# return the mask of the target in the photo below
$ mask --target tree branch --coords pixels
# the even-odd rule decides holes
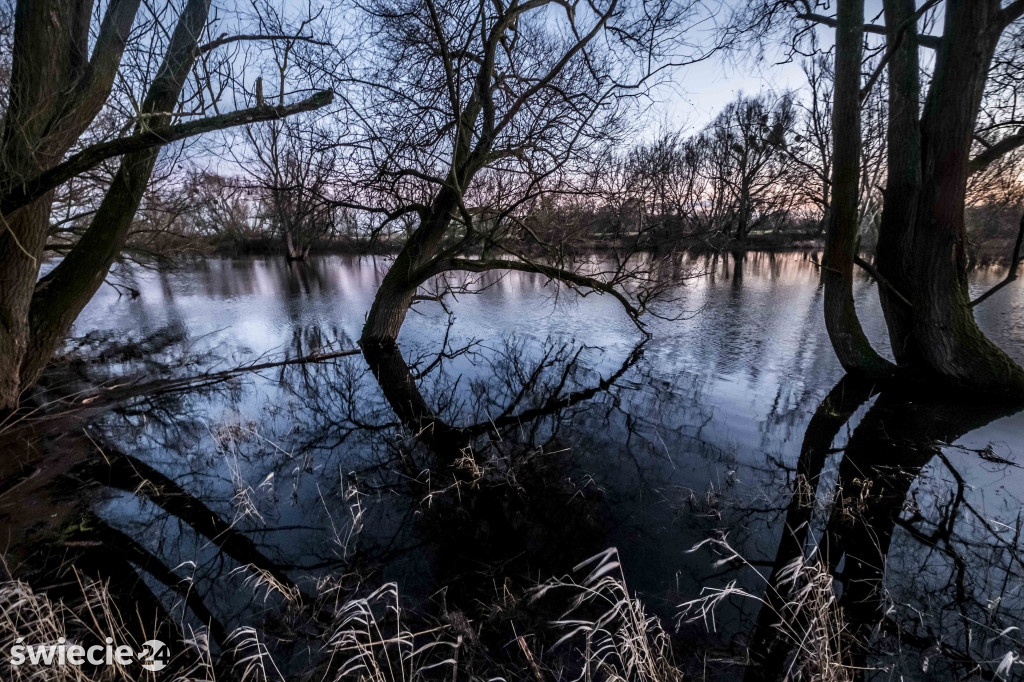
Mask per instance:
[[[971,159],[968,165],[968,175],[973,174],[983,170],[1004,155],[1024,145],[1024,127],[1018,133],[1009,136],[994,144],[989,144],[982,142],[982,144],[986,145],[986,149]]]
[[[887,289],[902,302],[909,307],[913,307],[913,304],[873,266],[869,263],[859,256],[855,256],[854,263],[864,270],[881,285]]]
[[[1024,0],[1016,0],[1009,5],[1001,10],[1001,24],[1004,28],[1017,19],[1024,15]]]
[[[620,302],[636,326],[645,334],[649,334],[639,320],[642,311],[636,308],[625,295],[608,282],[552,266],[520,260],[449,258],[439,262],[433,273],[438,274],[447,271],[485,272],[492,270],[511,270],[541,274],[555,280],[561,281],[571,286],[588,288],[599,293],[611,295]]]
[[[33,202],[55,187],[113,157],[165,145],[175,141],[209,132],[261,121],[279,119],[301,112],[313,110],[328,105],[333,99],[333,92],[323,90],[302,101],[282,106],[259,106],[216,116],[148,130],[129,136],[91,146],[75,154],[59,165],[0,194],[0,215],[6,215]]]
[[[1024,257],[1024,216],[1022,216],[1018,233],[1011,259],[1010,268],[1005,278],[1000,282],[971,302],[971,307],[976,306],[990,297],[999,290],[1017,279],[1017,272]]]
[[[894,38],[890,40],[890,44],[876,68],[860,92],[860,102],[864,102],[883,71],[898,49],[905,35],[912,25],[916,28],[916,23],[923,14],[937,4],[941,0],[929,0],[899,25]]]
[[[797,18],[835,28],[837,23],[835,18],[817,14],[809,13],[799,13]],[[918,46],[934,49],[938,49],[941,43],[941,37],[924,34],[917,37]],[[862,27],[865,32],[880,35],[886,35],[886,27],[872,24],[866,24]]]
[[[296,35],[273,35],[253,34],[231,35],[223,34],[216,39],[196,48],[199,55],[205,54],[224,45],[236,42],[245,41],[252,41],[267,40],[274,41],[279,40],[300,41],[320,46],[331,46],[331,43],[314,39],[312,37]]]

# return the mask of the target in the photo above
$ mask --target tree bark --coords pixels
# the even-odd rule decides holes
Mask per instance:
[[[835,74],[833,114],[833,167],[832,200],[821,276],[824,287],[824,314],[827,331],[839,361],[847,372],[862,377],[882,377],[892,374],[893,366],[875,352],[863,331],[856,311],[852,292],[854,260],[858,243],[858,209],[861,137],[859,92],[862,49],[864,0],[840,0],[837,7]]]
[[[386,273],[376,294],[363,327],[360,340],[360,345],[390,345],[395,343],[418,287],[436,272],[433,261],[437,255],[458,203],[457,191],[447,186],[441,189],[419,227],[407,241]]]
[[[946,5],[945,32],[938,54],[933,79],[922,119],[922,184],[910,254],[913,280],[913,332],[921,362],[928,373],[948,383],[990,394],[1024,395],[1024,370],[982,333],[973,316],[968,288],[964,211],[971,142],[988,72],[1003,26],[999,0],[949,0]]]
[[[876,264],[879,271],[891,285],[911,302],[914,289],[911,261],[914,229],[921,186],[920,74],[916,22],[911,19],[916,13],[915,0],[888,0],[884,5],[889,49],[899,41],[890,58],[889,71],[887,143],[888,147],[887,176],[878,240]],[[879,286],[879,297],[889,333],[890,345],[898,364],[905,367],[920,366],[921,358],[913,332],[913,314],[910,306],[887,288]]]

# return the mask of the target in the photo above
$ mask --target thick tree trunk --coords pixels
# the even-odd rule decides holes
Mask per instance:
[[[413,300],[418,284],[407,277],[407,270],[401,252],[383,279],[377,291],[363,327],[360,341],[361,345],[394,343],[400,331]]]
[[[129,155],[125,157],[89,228],[60,264],[37,283],[30,312],[31,335],[21,367],[20,378],[22,386],[33,385],[81,311],[100,287],[121,250],[150,178],[159,150],[153,149]]]
[[[1024,370],[983,334],[973,318],[968,289],[964,211],[970,150],[978,112],[990,64],[1002,30],[998,20],[1000,0],[948,0],[946,25],[922,122],[922,186],[917,212],[910,257],[915,288],[913,292],[913,331],[917,351],[928,373],[952,384],[991,394],[1024,395]]]
[[[854,262],[858,243],[858,211],[861,135],[859,98],[864,6],[863,0],[840,0],[837,7],[835,78],[833,116],[833,179],[832,202],[823,260],[822,277],[824,288],[824,313],[826,328],[837,357],[846,371],[859,376],[879,377],[891,374],[892,366],[875,352],[863,331],[856,312],[852,291]]]
[[[13,409],[18,403],[23,387],[20,379],[21,365],[29,343],[30,333],[29,312],[44,245],[51,204],[48,196],[4,218],[6,225],[0,225],[0,410]]]
[[[304,261],[306,257],[306,252],[309,247],[304,248],[300,240],[295,237],[292,230],[285,230],[285,237],[286,257],[288,261]]]

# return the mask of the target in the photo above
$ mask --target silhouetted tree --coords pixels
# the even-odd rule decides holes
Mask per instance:
[[[253,36],[220,37],[201,44],[210,22],[210,0],[188,0],[180,11],[175,28],[167,40],[158,20],[142,22],[142,35],[131,33],[141,4],[138,0],[112,0],[100,20],[92,2],[73,3],[45,0],[21,0],[15,11],[10,89],[4,117],[0,158],[0,329],[0,410],[15,407],[23,391],[32,385],[78,315],[100,285],[120,251],[145,190],[162,145],[202,133],[262,120],[275,119],[328,104],[332,95],[325,91],[296,104],[272,106],[260,101],[253,108],[175,123],[175,116],[204,110],[206,94],[194,94],[182,109],[182,95],[189,78],[205,79],[192,71],[199,58],[222,45]],[[40,279],[39,273],[47,238],[55,188],[115,156],[122,161],[87,228],[58,265]],[[82,146],[81,141],[109,100],[116,80],[146,88],[132,119],[123,122],[134,133]],[[155,71],[135,57],[163,53],[163,60]],[[131,39],[141,48],[123,69],[121,60]]]

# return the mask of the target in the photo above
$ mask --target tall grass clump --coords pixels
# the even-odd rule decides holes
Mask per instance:
[[[577,680],[606,680],[610,682],[675,682],[683,678],[683,673],[674,662],[670,639],[657,617],[647,614],[641,601],[628,590],[617,549],[611,548],[574,566],[573,572],[589,571],[579,582],[571,577],[549,581],[537,590],[532,599],[537,600],[555,591],[567,591],[573,595],[570,606],[552,625],[565,633],[553,646],[553,650],[574,640],[581,640],[582,666]]]
[[[679,622],[702,621],[709,630],[715,630],[715,611],[725,601],[734,597],[759,603],[762,610],[770,609],[773,645],[788,651],[781,673],[781,682],[853,682],[855,670],[849,661],[845,647],[847,624],[833,588],[833,578],[827,565],[817,552],[797,557],[782,568],[773,582],[732,548],[724,538],[710,538],[690,548],[691,553],[709,545],[721,555],[713,566],[738,565],[750,569],[765,586],[765,595],[759,596],[740,588],[735,580],[722,587],[703,587],[701,596],[680,605]]]

